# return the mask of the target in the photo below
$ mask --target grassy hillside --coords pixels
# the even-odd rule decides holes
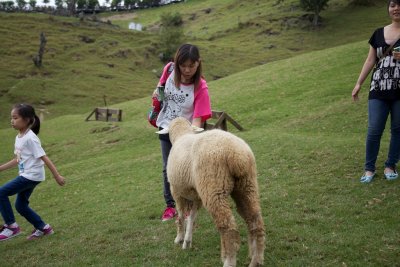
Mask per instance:
[[[225,110],[247,130],[242,132],[232,131],[248,142],[255,152],[258,166],[261,203],[267,231],[267,242],[264,266],[395,266],[400,256],[399,206],[399,181],[386,182],[381,174],[388,137],[384,137],[378,165],[380,169],[376,181],[368,185],[361,185],[358,179],[362,172],[366,126],[366,108],[367,90],[362,91],[360,103],[352,103],[350,93],[368,49],[364,41],[306,54],[260,66],[210,83],[213,109]],[[64,116],[44,122],[41,137],[44,147],[68,181],[67,187],[59,188],[51,177],[36,189],[30,203],[55,228],[56,234],[37,242],[28,242],[22,237],[2,243],[0,253],[3,266],[13,266],[221,266],[219,258],[219,237],[209,216],[204,210],[200,213],[191,251],[183,251],[174,245],[175,229],[173,222],[161,223],[159,219],[163,206],[161,178],[161,158],[159,144],[153,128],[144,119],[148,98],[143,98],[115,105],[124,110],[124,120],[119,123],[83,122],[88,113]],[[14,133],[12,129],[0,130],[3,152],[0,156],[1,163],[12,157]],[[246,235],[243,221],[238,219],[243,242],[238,257],[238,267],[248,263]],[[15,170],[0,173],[0,183],[4,183],[16,174]],[[30,225],[17,216],[26,236],[30,230]]]
[[[152,37],[145,34],[122,31],[114,26],[102,23],[37,14],[33,15],[0,13],[0,33],[2,37],[0,52],[2,59],[0,66],[0,111],[2,121],[9,116],[10,103],[26,101],[43,110],[45,117],[51,117],[79,112],[84,112],[103,105],[103,96],[106,95],[109,104],[122,102],[144,96],[143,91],[148,90],[156,76],[152,69],[160,69],[162,65],[157,60],[154,52],[156,48]],[[32,56],[38,53],[40,32],[45,32],[47,40],[46,49],[43,61],[43,67],[39,69],[34,66]]]
[[[184,30],[187,41],[197,44],[201,49],[206,79],[210,81],[265,63],[294,56],[309,51],[313,51],[361,40],[367,39],[375,27],[387,23],[386,11],[383,4],[371,7],[349,7],[346,0],[331,0],[329,8],[322,13],[324,26],[316,30],[310,28],[308,22],[302,17],[306,13],[298,7],[298,0],[264,0],[239,1],[233,0],[214,1],[208,0],[191,0],[184,3],[155,9],[149,9],[127,14],[122,13],[120,18],[135,17],[134,21],[143,23],[147,30],[141,33],[128,31],[127,26],[131,19],[110,19],[114,25],[73,18],[65,18],[39,14],[12,14],[0,13],[0,54],[2,58],[0,62],[0,128],[8,127],[9,110],[12,103],[25,101],[32,103],[39,109],[46,119],[61,115],[82,113],[87,112],[98,106],[103,106],[103,95],[107,96],[108,104],[114,104],[146,96],[152,91],[162,67],[158,57],[160,50],[159,39],[157,31],[160,15],[166,12],[180,12],[184,19]],[[42,69],[34,68],[32,60],[38,49],[40,32],[45,32],[48,39]]]
[[[307,13],[300,8],[298,0],[251,0],[247,1],[225,0],[220,1],[206,0],[189,0],[184,3],[176,5],[170,5],[162,8],[141,10],[133,14],[128,14],[125,20],[123,14],[109,20],[125,29],[131,21],[141,23],[150,31],[157,33],[161,14],[178,12],[182,15],[184,22],[184,30],[187,40],[198,44],[202,47],[203,58],[206,67],[212,69],[210,78],[224,77],[247,68],[284,58],[292,57],[301,53],[332,47],[369,38],[373,30],[379,25],[383,25],[388,22],[386,4],[381,3],[371,7],[355,7],[347,0],[331,0],[327,9],[321,13],[323,25],[315,30],[308,21]]]

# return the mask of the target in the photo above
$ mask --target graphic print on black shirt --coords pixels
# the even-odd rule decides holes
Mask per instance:
[[[390,51],[385,58],[381,59],[386,50],[390,47],[385,41],[383,28],[379,28],[374,32],[369,41],[369,43],[372,47],[376,49],[377,59],[377,63],[372,75],[371,80],[369,98],[370,99],[395,100],[400,99],[400,61],[394,59],[392,54]],[[400,46],[400,40],[393,46],[395,47]]]

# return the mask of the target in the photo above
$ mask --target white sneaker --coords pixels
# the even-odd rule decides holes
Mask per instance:
[[[168,134],[169,133],[169,129],[167,128],[163,128],[163,129],[156,132],[154,133],[161,134]]]
[[[7,240],[20,234],[21,232],[21,230],[19,226],[12,228],[9,226],[3,225],[5,226],[0,227],[1,232],[0,233],[0,241],[2,241]]]

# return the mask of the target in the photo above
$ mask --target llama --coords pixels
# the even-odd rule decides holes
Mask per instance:
[[[183,118],[176,118],[170,124],[169,131],[171,143],[173,144],[169,157],[167,167],[168,178],[171,186],[171,192],[176,202],[178,217],[176,222],[177,226],[177,235],[174,242],[182,245],[183,249],[191,248],[194,222],[199,208],[204,206],[211,215],[221,237],[221,257],[224,267],[236,267],[236,257],[240,244],[240,236],[229,202],[229,195],[233,198],[238,212],[247,224],[248,232],[249,255],[251,259],[249,267],[259,266],[263,264],[265,241],[265,228],[262,218],[258,190],[256,164],[254,156],[250,148],[243,140],[228,132],[216,129],[197,134],[193,132],[190,122]]]

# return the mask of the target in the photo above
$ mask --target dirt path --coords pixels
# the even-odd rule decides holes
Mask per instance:
[[[111,20],[109,21],[118,20],[132,20],[136,18],[137,18],[137,14],[133,13],[128,13],[124,14],[121,14],[115,15],[108,17],[104,18],[104,20]]]

